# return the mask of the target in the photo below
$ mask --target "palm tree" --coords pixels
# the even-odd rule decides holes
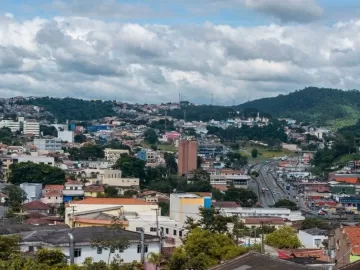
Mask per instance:
[[[147,255],[147,261],[152,264],[156,265],[156,270],[159,269],[160,269],[160,264],[162,260],[162,256],[161,253],[156,253],[152,252]]]

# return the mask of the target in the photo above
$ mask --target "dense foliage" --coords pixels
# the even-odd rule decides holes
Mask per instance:
[[[286,199],[281,199],[277,201],[274,205],[274,207],[281,208],[287,208],[291,210],[298,210],[297,204],[294,202],[290,200]]]
[[[329,229],[330,227],[329,223],[325,220],[316,218],[306,218],[306,219],[302,221],[301,226],[301,230],[311,229],[312,228]]]
[[[271,114],[276,117],[290,117],[302,121],[310,122],[321,125],[329,125],[336,126],[340,124],[344,126],[354,124],[360,116],[360,92],[356,90],[348,91],[344,91],[335,89],[323,88],[310,87],[293,92],[287,95],[280,95],[276,97],[268,98],[264,98],[248,102],[238,106],[239,110],[246,108],[255,108]]]
[[[90,120],[117,115],[113,109],[113,103],[109,101],[104,102],[99,100],[86,100],[71,98],[61,98],[41,97],[24,101],[25,104],[27,104],[44,107],[45,110],[51,112],[54,116],[59,122],[65,122],[65,120]]]
[[[271,233],[266,235],[265,240],[266,244],[273,247],[281,249],[290,249],[297,248],[301,247],[301,243],[294,228],[288,226],[284,226],[282,227],[281,227],[277,230]]]
[[[79,148],[69,148],[68,150],[69,156],[71,160],[95,160],[104,158],[104,152],[103,147],[102,147],[98,145],[89,145]]]
[[[64,184],[65,180],[65,172],[58,168],[49,165],[43,164],[37,164],[30,162],[23,162],[19,163],[10,165],[10,171],[8,181],[14,184],[29,183],[53,184]]]
[[[287,136],[284,131],[283,127],[280,123],[275,121],[266,126],[261,127],[255,126],[256,127],[251,127],[244,125],[240,128],[235,127],[231,126],[225,129],[213,126],[207,126],[208,134],[211,135],[211,134],[216,135],[223,141],[235,142],[239,140],[257,140],[266,142],[270,140],[279,140],[283,142],[287,142]]]
[[[246,207],[251,207],[255,205],[258,201],[258,197],[257,196],[253,191],[247,189],[231,187],[225,191],[224,200],[225,201],[234,201],[240,204],[241,206]]]

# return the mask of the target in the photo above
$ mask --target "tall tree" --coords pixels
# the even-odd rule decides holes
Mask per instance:
[[[158,137],[155,131],[156,130],[149,128],[151,129],[147,129],[144,133],[144,139],[147,143],[151,144],[155,144],[157,141]]]
[[[296,233],[296,230],[288,226],[284,226],[282,227],[270,234],[266,235],[265,240],[266,244],[276,248],[283,249],[297,248],[301,247],[301,243]]]
[[[10,166],[9,182],[14,183],[12,184],[31,183],[54,184],[64,184],[65,180],[65,172],[61,169],[44,164],[37,164],[30,162],[22,162],[20,163],[15,163]]]
[[[256,158],[258,155],[258,150],[255,148],[253,148],[251,152],[251,156],[254,158]]]
[[[255,205],[258,201],[258,197],[257,196],[253,191],[241,188],[229,187],[225,192],[224,200],[227,201],[234,201],[245,207],[251,207]]]
[[[122,172],[122,176],[125,177],[139,177],[142,181],[145,177],[145,168],[146,162],[135,157],[127,154],[122,154],[120,159],[118,159],[113,167],[115,169],[120,169]]]
[[[14,185],[7,185],[2,189],[2,193],[3,193],[8,196],[5,198],[5,202],[4,205],[14,210],[19,210],[23,202],[27,199],[27,195],[25,191],[18,186]]]

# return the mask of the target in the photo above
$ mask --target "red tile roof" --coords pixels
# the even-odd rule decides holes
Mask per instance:
[[[84,188],[84,192],[104,192],[104,187],[100,186],[85,186]]]
[[[83,183],[79,181],[72,180],[68,179],[65,184],[66,186],[66,184],[73,185],[83,185]]]
[[[44,193],[43,197],[60,197],[62,196],[62,192],[57,190],[51,190],[51,191]]]
[[[360,255],[360,227],[344,227],[344,231],[350,243],[352,250],[352,254],[355,255]]]
[[[47,225],[52,223],[53,222],[45,219],[35,218],[30,218],[26,220],[25,223],[31,225]]]
[[[278,257],[281,259],[285,259],[292,258],[295,256],[299,258],[300,257],[304,258],[309,257],[316,257],[317,260],[324,261],[328,261],[328,256],[326,255],[324,255],[324,251],[321,249],[289,249],[285,250],[278,250]]]
[[[46,204],[41,202],[42,201],[34,201],[27,203],[22,206],[27,210],[48,210],[52,208],[50,206]]]
[[[221,191],[226,191],[228,189],[227,185],[215,184],[213,184],[212,187],[217,189]]]
[[[90,198],[86,198],[83,200],[77,201],[73,201],[69,204],[93,204],[122,205],[155,205],[155,203],[146,202],[140,199],[128,198],[92,198],[88,197]]]
[[[63,185],[45,185],[44,191],[45,190],[57,190],[61,191],[65,188],[64,187]]]

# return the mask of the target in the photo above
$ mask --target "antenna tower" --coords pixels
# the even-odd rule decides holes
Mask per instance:
[[[210,105],[213,105],[213,98],[214,96],[212,92],[211,97],[211,101]]]

